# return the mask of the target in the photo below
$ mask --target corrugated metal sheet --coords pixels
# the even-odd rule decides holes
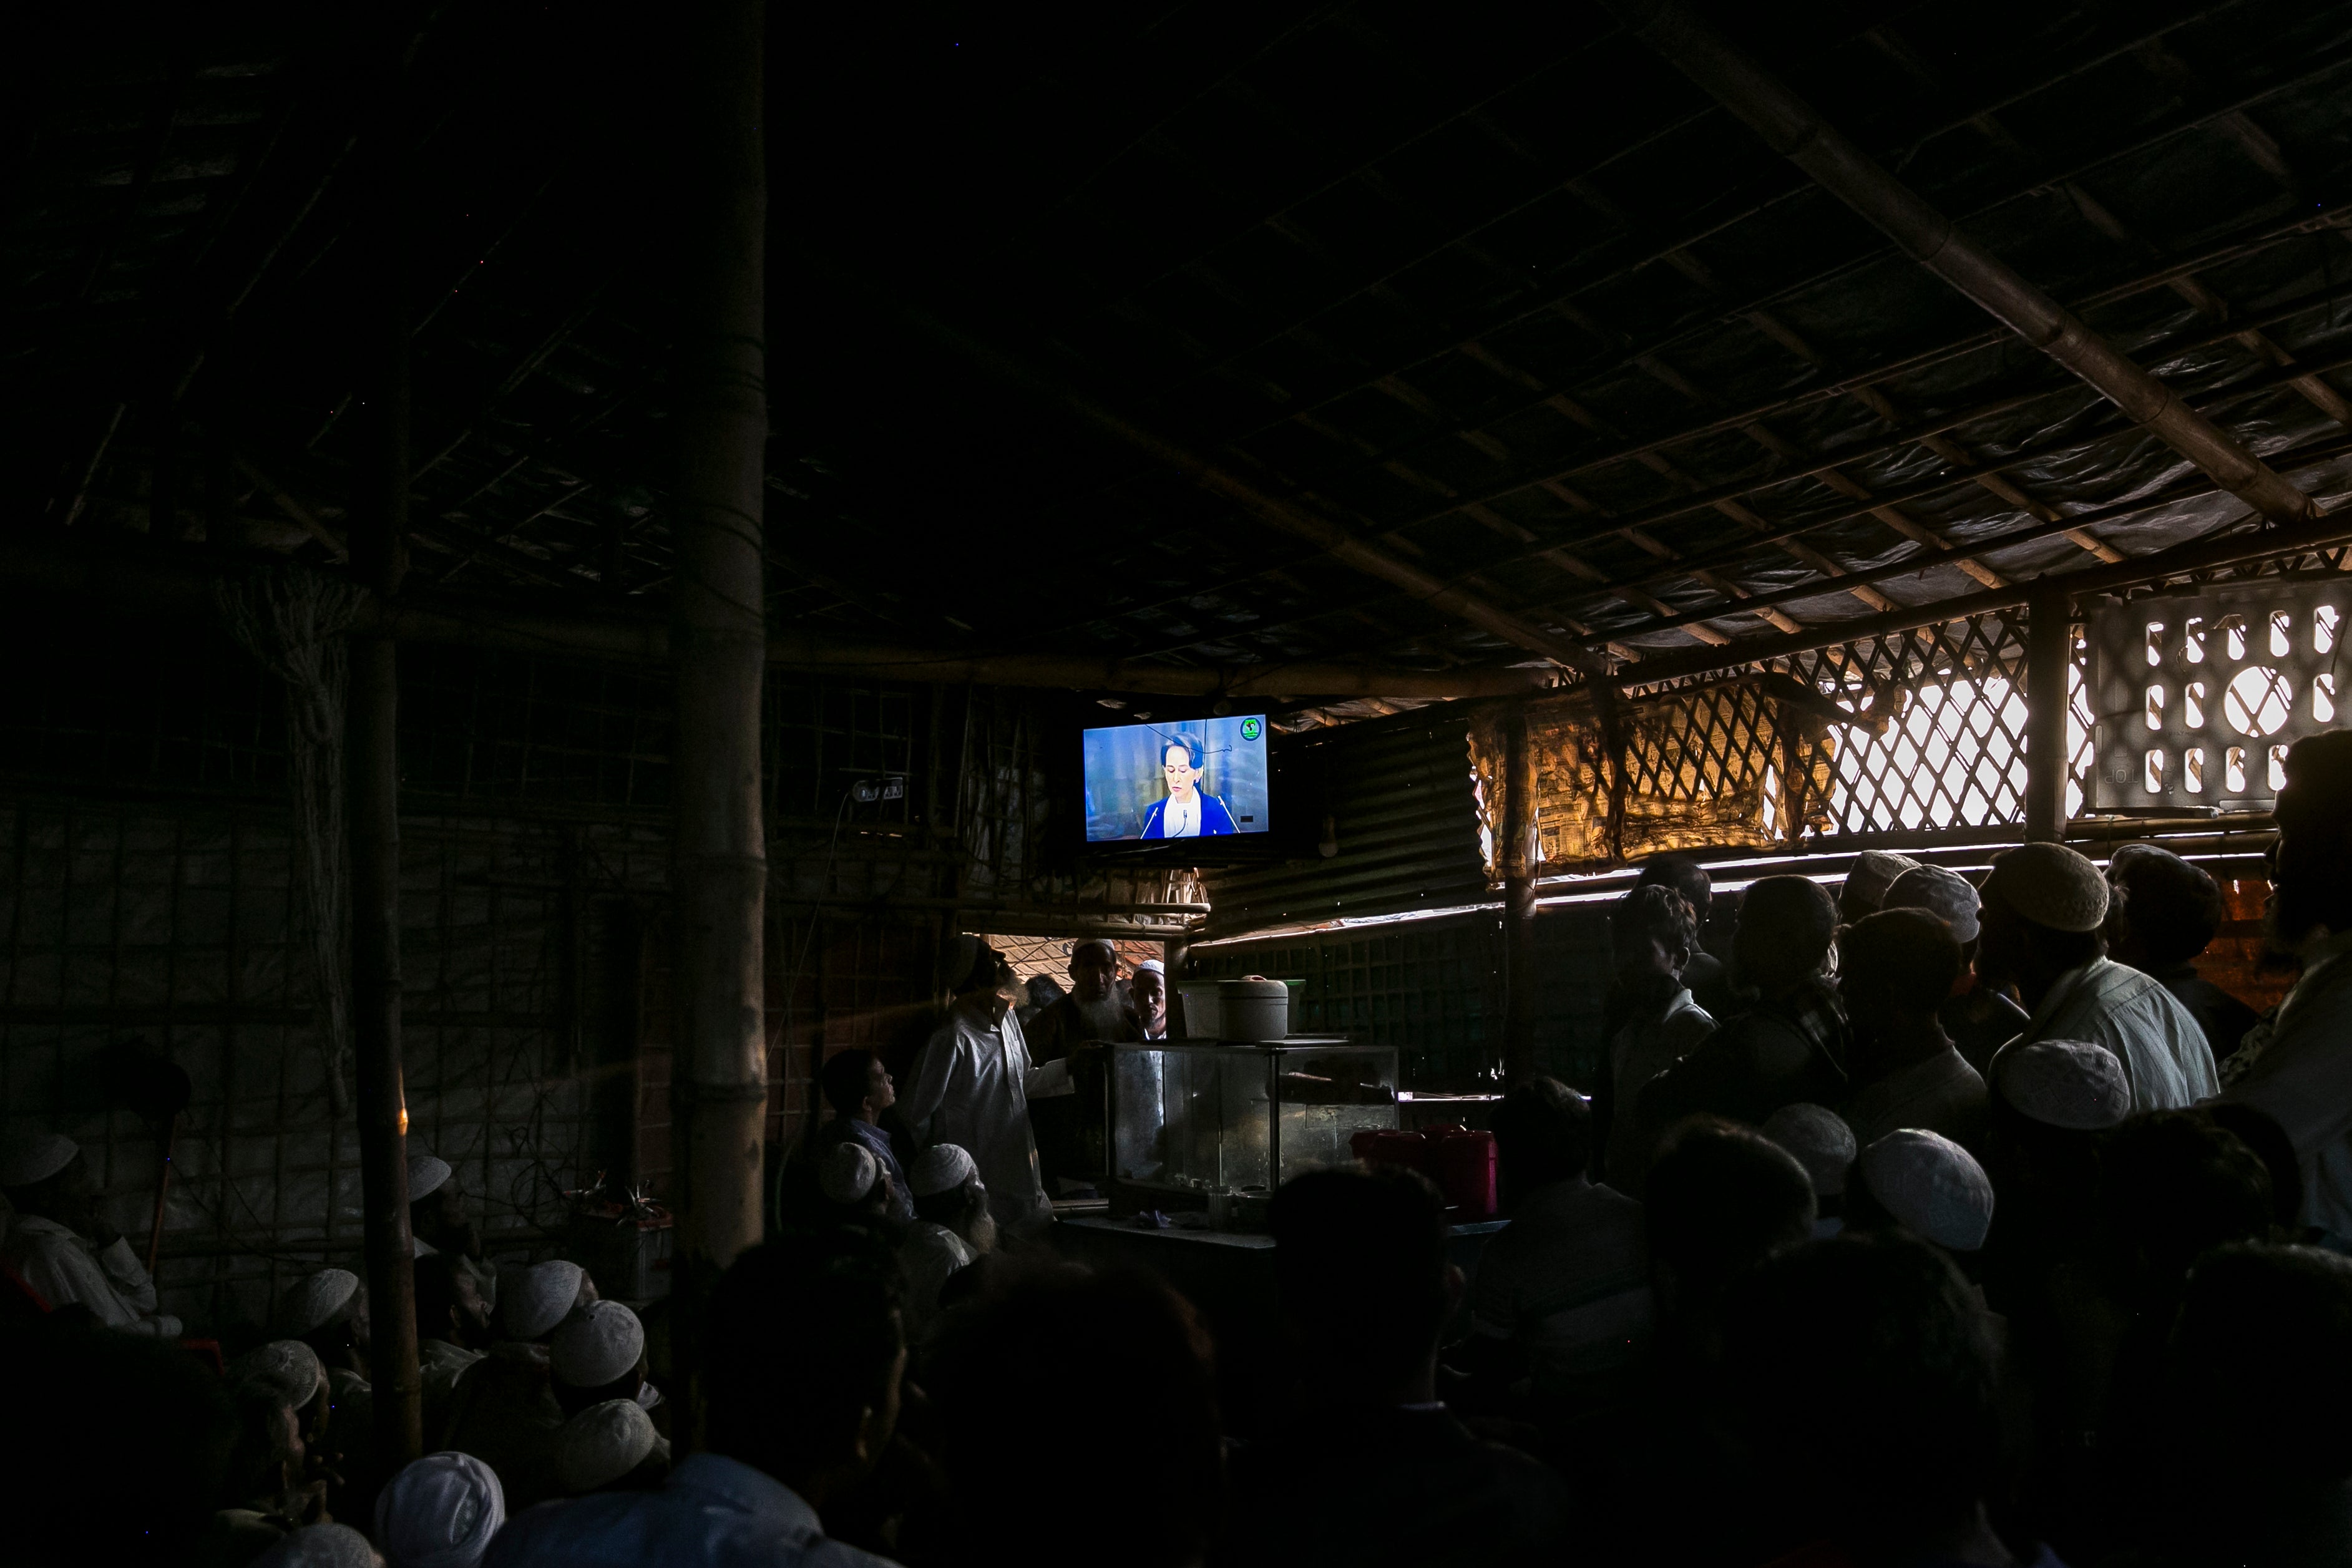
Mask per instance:
[[[1448,908],[1487,898],[1466,736],[1466,714],[1442,709],[1298,736],[1276,742],[1276,811],[1286,795],[1296,810],[1328,811],[1334,819],[1338,854],[1276,865],[1213,871],[1206,875],[1210,936],[1231,936],[1296,922]]]

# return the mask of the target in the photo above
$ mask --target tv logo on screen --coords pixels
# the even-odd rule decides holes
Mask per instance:
[[[1256,741],[1264,731],[1260,718],[1252,716],[1242,719],[1239,727],[1239,733],[1244,741]]]

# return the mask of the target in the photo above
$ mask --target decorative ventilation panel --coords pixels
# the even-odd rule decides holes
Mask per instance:
[[[2098,609],[2089,616],[2095,702],[2090,810],[2127,811],[2173,809],[2267,810],[2283,780],[2284,753],[2296,739],[2334,726],[2343,622],[2352,584],[2274,582],[2212,591],[2201,597],[2149,599]]]

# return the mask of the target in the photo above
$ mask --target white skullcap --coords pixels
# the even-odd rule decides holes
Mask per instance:
[[[43,1182],[61,1171],[80,1153],[79,1144],[60,1134],[42,1129],[24,1129],[0,1144],[0,1187],[22,1187]]]
[[[379,1491],[375,1510],[375,1536],[390,1568],[471,1568],[481,1561],[506,1518],[502,1488],[495,1472],[483,1461],[460,1452],[445,1451],[429,1455],[404,1468]]]
[[[1850,1167],[1857,1155],[1857,1142],[1848,1124],[1833,1111],[1815,1103],[1795,1103],[1778,1109],[1762,1124],[1764,1136],[1793,1155],[1806,1171],[1818,1198],[1843,1194]]]
[[[1990,1180],[1977,1160],[1956,1143],[1932,1131],[1902,1129],[1883,1135],[1862,1152],[1859,1162],[1862,1177],[1872,1197],[1896,1220],[1919,1237],[1955,1251],[1975,1250],[1982,1246],[1993,1215],[1994,1195]]]
[[[835,1203],[847,1205],[861,1201],[873,1188],[881,1169],[871,1151],[860,1144],[845,1141],[828,1150],[820,1167],[820,1183],[824,1195]]]
[[[1951,929],[1954,939],[1965,945],[1980,934],[1978,894],[1975,886],[1960,874],[1937,865],[1920,865],[1900,874],[1888,888],[1882,902],[1882,909],[1919,908],[1942,918]]]
[[[446,1184],[452,1175],[452,1168],[447,1162],[429,1154],[420,1154],[411,1157],[408,1163],[408,1196],[411,1202],[428,1197]]]
[[[2121,1061],[2111,1051],[2096,1042],[2075,1040],[2042,1040],[2013,1045],[2000,1051],[1991,1063],[1993,1086],[2006,1103],[2025,1117],[2050,1126],[2076,1131],[2101,1131],[2119,1125],[2131,1112],[2131,1089]]]
[[[251,1561],[247,1568],[383,1568],[383,1563],[364,1535],[352,1527],[339,1523],[310,1524],[292,1531]]]
[[[360,1278],[348,1270],[327,1268],[299,1280],[279,1301],[279,1327],[286,1335],[298,1337],[310,1333],[341,1316],[360,1289]]]
[[[2057,843],[2035,842],[2011,849],[1996,856],[1983,889],[1988,897],[1998,895],[2017,914],[2029,921],[2063,932],[2085,933],[2098,930],[2105,917],[2110,897],[2109,883],[2091,861],[2075,852]]]
[[[580,1265],[562,1260],[551,1260],[525,1268],[513,1278],[510,1288],[502,1282],[499,1312],[502,1328],[511,1341],[530,1342],[541,1339],[563,1322],[578,1301],[583,1272]]]
[[[1132,967],[1134,973],[1151,972],[1164,976],[1166,972],[1164,963],[1157,959],[1143,959],[1136,962]]]
[[[1118,955],[1115,944],[1108,939],[1093,938],[1076,941],[1071,946],[1070,952],[1072,958],[1090,949],[1097,949],[1116,963]]]
[[[1887,891],[1900,875],[1916,868],[1918,862],[1906,856],[1880,850],[1864,850],[1858,855],[1841,889],[1839,902],[1843,905],[1850,898],[1865,903],[1874,913],[1879,908]]]
[[[637,1366],[646,1343],[641,1323],[635,1313],[623,1302],[602,1300],[589,1303],[579,1315],[558,1330],[551,1345],[551,1370],[555,1381],[574,1388],[598,1388],[614,1382]]]
[[[950,1144],[940,1144],[929,1148],[915,1161],[908,1173],[909,1191],[913,1197],[929,1197],[955,1189],[976,1175],[976,1166],[969,1153],[961,1146]]]
[[[630,1473],[654,1451],[658,1437],[648,1414],[635,1400],[614,1399],[593,1406],[569,1419],[556,1435],[556,1463],[559,1479],[566,1492],[584,1494]]]
[[[268,1390],[289,1409],[299,1411],[328,1386],[328,1374],[322,1362],[313,1349],[299,1339],[279,1339],[262,1345],[230,1363],[226,1371],[231,1386],[249,1385]]]

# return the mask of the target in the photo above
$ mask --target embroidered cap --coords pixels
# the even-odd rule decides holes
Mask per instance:
[[[1982,1246],[1994,1211],[1994,1195],[1990,1180],[1975,1158],[1956,1143],[1932,1131],[1903,1128],[1882,1136],[1863,1151],[1858,1163],[1862,1178],[1871,1196],[1895,1219],[1916,1235],[1955,1251],[1975,1250]]]
[[[1815,1103],[1797,1103],[1780,1107],[1765,1121],[1760,1129],[1764,1136],[1793,1155],[1810,1177],[1818,1198],[1843,1195],[1857,1150],[1857,1141],[1849,1125],[1835,1112]]]

